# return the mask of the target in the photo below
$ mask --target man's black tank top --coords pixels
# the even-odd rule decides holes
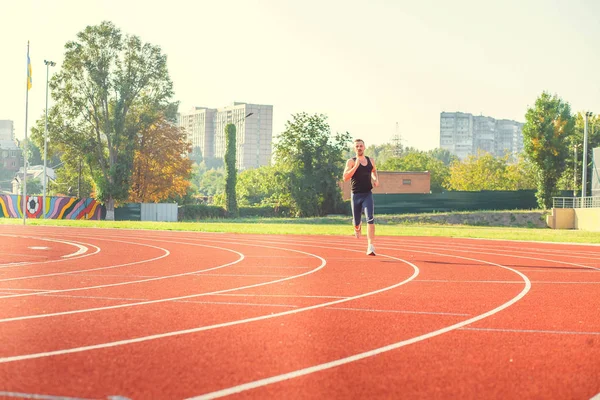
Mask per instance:
[[[367,161],[367,165],[363,166],[354,156],[353,160],[359,163],[359,167],[355,172],[351,179],[351,189],[352,193],[367,193],[371,191],[373,187],[371,181],[371,174],[373,167],[369,157],[366,157]]]

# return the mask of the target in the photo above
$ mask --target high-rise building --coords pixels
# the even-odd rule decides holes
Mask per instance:
[[[211,109],[204,107],[195,107],[187,113],[180,114],[179,119],[179,125],[185,129],[188,135],[188,139],[192,144],[192,153],[190,158],[195,161],[206,159],[214,158],[214,140],[216,109]]]
[[[476,155],[478,151],[485,151],[497,157],[503,157],[507,152],[515,158],[523,149],[523,137],[522,133],[523,123],[505,119],[499,120],[485,116],[474,116],[468,113],[454,112],[455,113],[441,112],[440,117],[440,147],[449,151],[461,159],[465,158],[470,155]]]
[[[197,107],[179,117],[179,124],[186,129],[189,139],[192,143],[193,148],[192,153],[197,152],[201,154],[203,159],[210,158],[224,158],[225,152],[225,135],[224,131],[227,124],[232,123],[236,126],[236,142],[237,146],[236,159],[237,168],[241,170],[263,166],[270,164],[272,148],[272,127],[273,105],[262,105],[236,102],[232,105],[216,109]]]
[[[14,140],[14,126],[13,121],[9,120],[0,120],[0,140],[10,141]]]
[[[457,112],[451,113],[442,112],[440,120],[440,147],[449,151],[453,154],[462,159],[473,153],[473,116],[469,114]]]

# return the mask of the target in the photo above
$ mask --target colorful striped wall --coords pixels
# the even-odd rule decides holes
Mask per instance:
[[[46,197],[46,219],[93,219],[98,220],[102,219],[102,211],[103,207],[97,200],[89,198],[80,199],[71,197]],[[11,218],[23,218],[22,199],[22,195],[0,195],[0,217]],[[26,210],[27,218],[43,218],[42,196],[27,196]]]

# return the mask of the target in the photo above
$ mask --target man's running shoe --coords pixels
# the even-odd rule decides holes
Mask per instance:
[[[357,239],[360,238],[361,234],[361,232],[362,224],[357,227],[354,227],[354,234]]]
[[[367,250],[366,254],[368,255],[375,256],[375,250],[373,244],[369,244]]]

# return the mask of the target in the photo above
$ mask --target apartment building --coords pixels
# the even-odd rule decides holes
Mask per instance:
[[[440,147],[449,151],[462,160],[470,155],[476,155],[478,151],[485,151],[497,157],[502,157],[507,153],[515,157],[523,150],[523,137],[522,133],[523,123],[515,121],[503,119],[498,120],[487,116],[474,116],[468,113],[456,112],[441,112],[440,117]]]
[[[0,120],[0,141],[13,141],[14,139],[14,124],[12,120]]]
[[[258,167],[270,164],[272,147],[273,106],[238,102],[229,106],[218,108],[195,107],[187,113],[182,113],[179,118],[179,125],[186,129],[193,147],[192,154],[201,154],[203,158],[224,158],[225,152],[225,126],[230,123],[236,125],[236,141],[237,147],[236,158],[237,168],[241,170]]]

